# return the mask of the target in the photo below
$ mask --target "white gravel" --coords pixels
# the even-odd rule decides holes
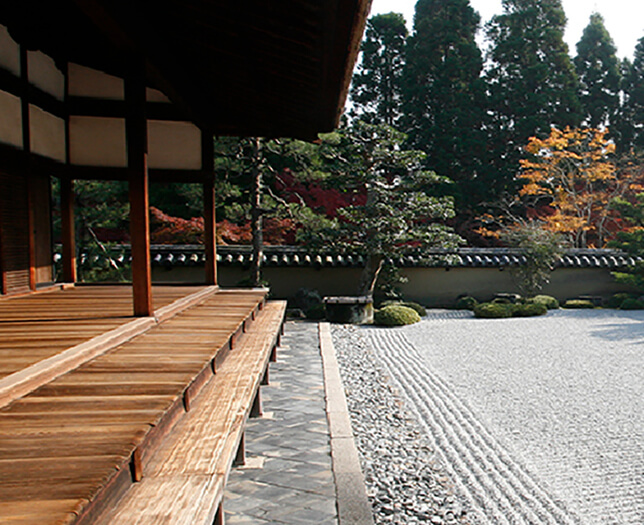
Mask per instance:
[[[399,388],[411,411],[416,414],[421,430],[438,455],[457,492],[464,497],[471,521],[487,524],[644,524],[644,312],[623,312],[611,310],[555,311],[542,318],[481,320],[459,312],[433,311],[419,324],[397,329],[361,328],[379,364]]]
[[[331,329],[347,399],[355,441],[359,452],[367,490],[376,524],[417,525],[428,523],[434,525],[454,525],[467,523],[467,509],[460,503],[463,499],[454,494],[453,487],[444,471],[436,462],[436,454],[417,422],[405,407],[401,399],[387,376],[377,364],[371,350],[359,329],[353,326],[335,326]]]

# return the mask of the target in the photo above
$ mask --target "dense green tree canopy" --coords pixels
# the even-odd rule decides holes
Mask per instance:
[[[485,115],[485,88],[481,78],[482,56],[475,39],[480,20],[478,13],[473,10],[468,0],[419,0],[416,6],[413,35],[408,39],[407,56],[404,79],[404,109],[403,129],[409,135],[408,143],[411,148],[424,151],[427,155],[427,167],[454,181],[460,208],[470,206],[467,197],[480,200],[480,193],[484,188],[474,188],[486,147],[482,126]]]
[[[622,87],[624,100],[618,126],[620,134],[618,142],[622,150],[629,150],[633,148],[644,151],[644,37],[642,37],[636,46],[633,63],[625,59],[623,66],[623,80]]]
[[[401,91],[401,79],[403,70],[405,42],[408,34],[404,17],[400,14],[392,12],[371,17],[368,22],[365,36],[361,48],[361,62],[353,78],[351,93],[354,114],[366,122],[396,126],[400,117]]]
[[[494,158],[497,165],[497,192],[510,185],[516,171],[522,147],[531,136],[547,136],[552,125],[562,128],[577,126],[581,119],[577,77],[563,37],[566,19],[560,0],[503,0],[503,14],[493,17],[487,27],[487,36],[491,42],[490,65],[486,75],[490,97],[490,110],[493,120],[490,142],[494,150]]]
[[[311,245],[333,246],[364,254],[368,258],[357,292],[361,295],[372,294],[385,258],[412,246],[433,247],[454,247],[460,239],[443,222],[454,215],[452,198],[430,196],[432,186],[445,180],[434,173],[423,169],[423,152],[404,149],[405,135],[386,125],[376,125],[355,121],[349,126],[322,137],[320,151],[330,178],[341,181],[344,191],[355,195],[354,203],[340,209],[335,219],[312,218],[301,235],[303,240]]]
[[[590,16],[590,21],[577,45],[577,55],[574,60],[580,86],[579,98],[582,108],[583,125],[593,128],[611,125],[615,120],[620,104],[619,94],[621,78],[620,63],[616,55],[616,48],[611,37],[605,27],[603,18],[599,13],[595,13]]]

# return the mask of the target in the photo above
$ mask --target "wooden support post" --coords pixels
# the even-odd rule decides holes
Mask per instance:
[[[149,203],[147,157],[147,122],[145,112],[146,99],[145,72],[145,62],[139,61],[125,80],[127,152],[129,177],[130,222],[132,265],[133,307],[135,316],[154,316],[151,289],[151,268],[149,222]]]
[[[272,349],[271,351],[270,358],[270,362],[277,362],[277,350],[278,344],[275,344]]]
[[[29,288],[32,292],[36,290],[36,235],[35,212],[35,194],[33,176],[30,168],[28,168],[27,191],[28,212],[29,250]],[[27,164],[31,164],[30,159]]]
[[[4,296],[7,292],[7,278],[6,273],[4,269],[4,252],[2,248],[2,239],[4,238],[3,229],[3,221],[1,216],[0,218],[0,293]]]
[[[269,385],[270,378],[269,377],[269,367],[267,366],[264,372],[263,379],[262,377],[261,385],[264,386]]]
[[[33,291],[36,289],[36,254],[35,221],[33,188],[32,173],[32,163],[31,144],[29,83],[28,74],[28,56],[26,46],[20,46],[20,53],[21,77],[20,91],[22,126],[22,134],[23,150],[25,154],[25,160],[24,175],[26,178],[27,195],[28,249],[28,265],[29,263],[28,283],[29,289]]]
[[[141,452],[139,448],[136,448],[132,454],[130,462],[130,467],[133,481],[138,482],[142,480],[143,476],[143,470]]]
[[[223,507],[223,503],[220,503],[217,509],[216,514],[214,518],[213,525],[225,525],[225,517]]]
[[[63,271],[63,280],[66,282],[75,283],[77,279],[77,269],[74,218],[74,204],[73,181],[64,177],[60,182],[61,227],[62,247]]]
[[[190,393],[190,389],[186,388],[183,395],[183,402],[185,411],[189,413],[191,406],[192,397]]]
[[[236,456],[233,462],[234,466],[241,466],[245,465],[246,461],[245,446],[245,432],[242,432],[240,441],[237,450]]]
[[[205,282],[209,285],[217,285],[216,239],[215,193],[214,182],[214,153],[213,138],[211,134],[202,130],[202,168],[204,180],[203,185],[204,229],[205,271]]]
[[[251,418],[256,418],[261,417],[263,413],[262,409],[261,396],[261,390],[262,389],[258,388],[251,408],[250,415]]]

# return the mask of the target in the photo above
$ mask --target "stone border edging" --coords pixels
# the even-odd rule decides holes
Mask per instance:
[[[327,417],[329,425],[333,471],[336,487],[336,495],[339,525],[373,525],[373,514],[367,497],[363,475],[351,427],[343,384],[341,379],[331,335],[329,322],[320,322],[319,327],[320,347],[323,365]]]

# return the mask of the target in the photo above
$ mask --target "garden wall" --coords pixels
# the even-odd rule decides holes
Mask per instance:
[[[480,300],[491,299],[497,292],[518,293],[508,269],[466,267],[462,268],[402,268],[401,273],[409,279],[402,287],[405,298],[431,307],[450,306],[460,295],[471,295]],[[316,289],[322,296],[333,295],[355,295],[361,269],[356,267],[268,267],[263,269],[263,277],[270,283],[272,298],[289,299],[301,288]],[[626,287],[616,284],[608,269],[588,268],[558,268],[552,272],[551,282],[542,292],[554,296],[561,301],[583,295],[603,296],[607,298],[618,291],[628,291]],[[203,282],[203,268],[198,266],[165,268],[167,267],[153,267],[153,282]],[[248,275],[248,271],[239,266],[220,266],[218,270],[219,285],[223,287],[233,287]]]

